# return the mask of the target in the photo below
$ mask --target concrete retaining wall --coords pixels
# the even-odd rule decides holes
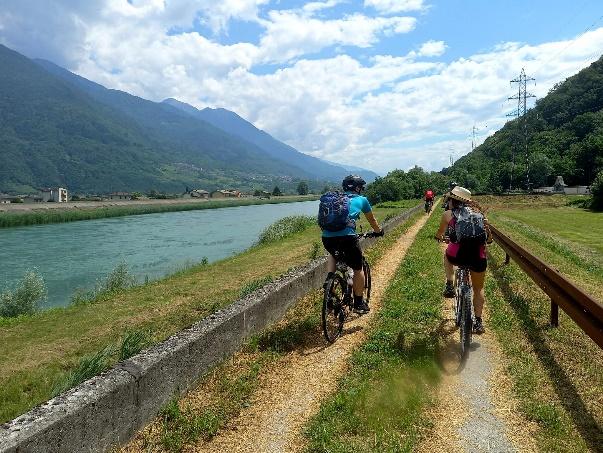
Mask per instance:
[[[326,273],[326,258],[323,257],[240,300],[162,342],[119,364],[101,375],[87,381],[0,427],[0,452],[101,452],[127,441],[153,418],[161,407],[177,394],[183,394],[201,377],[220,361],[236,352],[247,339],[281,318],[289,307],[309,291],[320,287]],[[383,226],[390,231],[423,207],[419,205],[388,222]],[[362,248],[372,245],[375,239],[363,240]]]

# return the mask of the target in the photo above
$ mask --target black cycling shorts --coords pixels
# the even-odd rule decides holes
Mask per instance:
[[[326,237],[322,237],[323,244],[326,250],[337,259],[337,261],[343,262],[354,270],[362,270],[362,253],[357,236],[347,235],[348,236]]]
[[[447,254],[446,253],[446,257],[450,263],[456,266],[461,266],[466,267],[472,271],[480,273],[485,271],[487,268],[487,258],[481,258],[480,255],[479,250],[464,249],[461,247],[458,252],[457,256],[453,257]]]

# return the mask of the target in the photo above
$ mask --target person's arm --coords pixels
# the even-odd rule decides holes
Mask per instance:
[[[382,231],[372,211],[370,211],[365,213],[365,216],[372,228],[375,233],[379,233]]]
[[[488,219],[484,216],[484,224],[487,235],[486,243],[490,245],[493,241],[492,233],[490,227]]]
[[[439,241],[443,241],[444,239],[444,234],[446,230],[451,219],[451,212],[449,211],[445,211],[442,215],[440,225],[435,235],[435,239]]]

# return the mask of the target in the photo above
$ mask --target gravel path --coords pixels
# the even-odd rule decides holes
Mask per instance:
[[[446,322],[440,330],[444,347],[441,353],[440,360],[443,372],[443,379],[438,392],[438,404],[431,412],[430,417],[434,422],[434,427],[421,444],[418,451],[423,453],[444,451],[449,452],[495,452],[500,453],[537,451],[530,438],[529,425],[514,412],[508,409],[517,406],[511,397],[510,385],[500,362],[500,353],[494,336],[487,330],[485,334],[473,337],[472,346],[465,364],[461,367],[458,352],[458,330],[454,327],[452,304],[452,298],[445,303],[444,315]],[[488,314],[485,308],[485,320],[487,329]]]
[[[346,324],[345,333],[336,343],[327,347],[316,347],[294,352],[287,357],[282,365],[268,377],[267,381],[257,393],[251,406],[243,412],[232,424],[233,428],[220,434],[209,443],[201,443],[186,451],[229,452],[273,452],[298,451],[304,447],[304,439],[300,432],[307,420],[318,411],[321,401],[336,389],[339,378],[345,373],[349,356],[365,338],[367,326],[378,309],[385,290],[420,228],[424,225],[428,217],[424,216],[403,235],[385,255],[373,270],[373,288],[370,314],[357,318]]]

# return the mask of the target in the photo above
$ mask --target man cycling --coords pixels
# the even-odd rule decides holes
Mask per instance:
[[[430,212],[434,202],[434,197],[435,197],[434,193],[431,189],[427,189],[425,193],[424,200],[425,198],[425,212],[428,213]]]
[[[329,253],[327,267],[329,279],[336,270],[336,262],[335,255],[354,271],[353,280],[354,305],[353,309],[355,313],[365,314],[370,311],[368,304],[363,298],[365,278],[362,266],[362,253],[356,233],[355,224],[362,212],[376,234],[382,236],[383,232],[374,216],[368,199],[359,194],[364,190],[366,183],[360,176],[348,175],[342,182],[342,187],[349,200],[349,222],[347,227],[338,231],[322,230],[322,241],[325,248]]]

